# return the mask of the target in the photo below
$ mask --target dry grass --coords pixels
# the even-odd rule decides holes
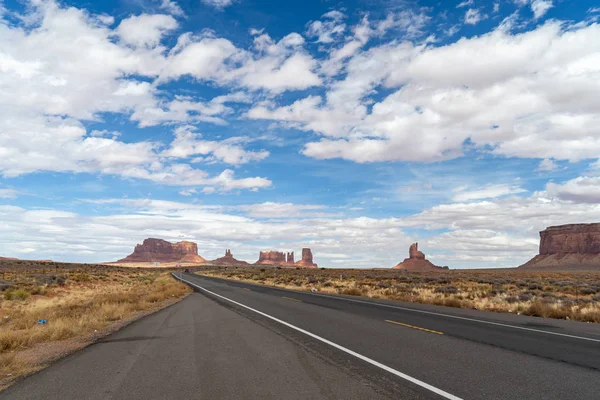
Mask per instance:
[[[298,290],[317,290],[321,292],[378,298],[499,312],[600,323],[600,271],[526,271],[513,269],[479,270],[457,270],[426,272],[416,272],[393,270],[286,269],[269,268],[213,267],[198,269],[200,274]]]
[[[164,270],[156,271],[114,268],[102,266],[51,268],[46,264],[24,268],[8,263],[0,263],[0,288],[3,288],[0,309],[0,385],[5,385],[16,378],[38,369],[45,360],[32,360],[22,355],[40,346],[72,339],[92,338],[100,335],[116,322],[131,319],[142,312],[159,309],[190,293],[189,287],[176,281]],[[47,320],[46,324],[38,324],[38,320]]]

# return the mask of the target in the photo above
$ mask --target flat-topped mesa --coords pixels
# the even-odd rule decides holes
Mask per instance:
[[[134,252],[125,258],[118,261],[122,263],[149,262],[185,262],[196,263],[205,262],[205,259],[198,255],[198,251],[197,244],[193,242],[184,241],[173,244],[165,240],[153,238],[149,238],[144,240],[142,244],[136,245]]]
[[[600,223],[591,223],[589,224],[572,224],[557,226],[551,226],[540,232],[540,239],[539,254],[526,263],[520,266],[522,268],[550,268],[554,269],[567,268],[591,268],[595,269],[600,268]]]
[[[286,264],[294,264],[294,252],[292,251],[293,252],[288,252],[286,258]]]
[[[208,264],[217,265],[227,265],[225,266],[234,265],[248,265],[248,263],[247,262],[235,259],[232,255],[231,250],[227,249],[224,256],[219,258],[215,260],[209,261]]]
[[[284,265],[286,264],[286,255],[284,252],[272,251],[261,251],[259,254],[259,260],[254,264]]]
[[[295,263],[296,266],[298,266],[306,268],[317,268],[318,266],[317,264],[313,262],[313,256],[311,251],[310,248],[303,248],[302,251],[302,259]]]
[[[392,268],[394,269],[417,270],[429,270],[448,269],[448,267],[440,267],[435,265],[426,259],[424,253],[418,250],[418,243],[413,243],[409,249],[409,258],[403,259],[405,260]]]

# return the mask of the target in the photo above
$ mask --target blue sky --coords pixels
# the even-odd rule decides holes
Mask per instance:
[[[196,241],[204,258],[216,258],[229,247],[236,257],[253,261],[261,250],[298,251],[311,246],[317,263],[329,267],[391,267],[406,257],[409,245],[415,240],[434,263],[459,269],[516,266],[536,254],[539,231],[550,225],[598,221],[600,214],[600,105],[596,99],[600,88],[600,8],[592,1],[557,0],[437,1],[340,1],[264,2],[240,0],[0,1],[0,221],[0,256],[93,262],[108,261],[124,256],[145,237]]]

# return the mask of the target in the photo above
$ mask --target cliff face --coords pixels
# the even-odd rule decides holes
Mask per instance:
[[[600,222],[593,224],[573,224],[550,227],[540,232],[540,246],[539,255],[575,253],[588,254],[600,254]]]
[[[274,251],[268,251],[262,252],[262,250],[259,254],[259,260],[254,264],[265,264],[278,265],[282,265],[286,264],[286,254],[282,252]]]
[[[593,223],[591,224],[570,224],[566,225],[549,227],[540,233],[540,241],[539,254],[526,263],[520,266],[520,268],[550,268],[554,269],[567,268],[600,268],[600,223]]]
[[[409,258],[403,259],[405,260],[392,268],[394,269],[419,270],[434,270],[449,269],[446,267],[440,267],[435,265],[425,258],[424,253],[418,250],[418,243],[415,243],[410,246],[409,251]]]
[[[179,262],[203,262],[207,260],[198,255],[197,243],[184,241],[173,244],[161,239],[149,238],[144,240],[142,244],[138,244],[135,248],[133,253],[125,258],[118,261],[117,262]]]

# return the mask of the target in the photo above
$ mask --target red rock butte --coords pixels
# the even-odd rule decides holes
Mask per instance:
[[[313,256],[311,250],[308,248],[302,248],[302,259],[294,263],[294,252],[290,252],[286,253],[277,251],[261,251],[259,254],[259,258],[255,265],[271,265],[292,266],[296,266],[306,268],[317,268],[317,264],[313,262]]]
[[[205,259],[198,255],[197,243],[184,241],[173,244],[165,240],[153,238],[149,238],[144,240],[142,244],[136,245],[133,253],[117,262],[124,263],[155,262],[177,262],[198,263],[205,262]]]
[[[420,271],[448,269],[448,267],[440,267],[435,265],[426,259],[424,253],[418,250],[418,243],[413,243],[409,249],[409,258],[403,259],[405,260],[392,268],[395,269],[402,269],[407,270]]]
[[[248,263],[247,262],[235,259],[232,255],[231,250],[227,249],[224,256],[219,258],[215,260],[209,261],[208,264],[217,265],[233,266],[234,265],[248,265]]]
[[[540,232],[540,239],[539,254],[518,268],[541,269],[560,269],[565,268],[569,269],[586,268],[600,269],[600,223],[591,223],[589,224],[572,224],[557,226],[551,226]]]

